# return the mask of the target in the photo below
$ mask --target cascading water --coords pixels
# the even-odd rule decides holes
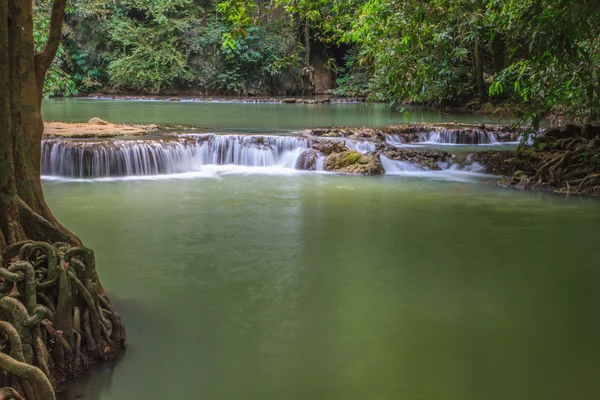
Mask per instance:
[[[371,152],[375,152],[377,149],[376,144],[372,142],[366,141],[359,141],[350,140],[346,141],[346,146],[351,150],[357,151],[364,154],[367,153]]]
[[[415,146],[420,144],[455,145],[488,145],[499,144],[507,139],[500,139],[497,132],[480,129],[459,129],[437,128],[426,132],[417,133],[413,135],[391,134],[386,134],[386,142],[391,145],[397,147]]]
[[[309,148],[311,143],[308,139],[293,137],[268,136],[206,135],[187,135],[182,138],[158,140],[121,140],[93,142],[56,140],[44,140],[42,146],[42,175],[70,178],[100,178],[126,176],[143,176],[180,173],[198,171],[207,165],[231,165],[251,167],[266,167],[277,166],[285,168],[294,168],[297,159],[303,150]]]
[[[490,176],[482,173],[484,169],[482,165],[472,161],[469,156],[464,163],[457,163],[452,160],[436,163],[441,170],[435,171],[429,170],[419,165],[404,161],[394,160],[382,155],[380,158],[386,175],[395,175],[410,176],[438,180],[469,182]]]
[[[470,145],[487,144],[495,144],[499,142],[494,132],[483,130],[469,130],[453,129],[439,128],[439,129],[426,133],[419,133],[419,141],[423,143],[450,144],[466,144]]]

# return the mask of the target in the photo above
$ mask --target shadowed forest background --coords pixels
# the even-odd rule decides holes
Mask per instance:
[[[110,1],[95,0],[69,3],[61,48],[46,81],[45,94],[66,96],[101,91],[105,93],[148,93],[173,94],[184,91],[224,95],[296,95],[331,94],[343,96],[365,96],[372,100],[479,108],[476,104],[489,102],[518,111],[536,120],[542,114],[559,114],[586,122],[597,120],[600,107],[600,15],[598,2],[585,0],[437,0],[429,2],[361,0],[340,1],[302,0],[249,1],[245,0],[132,0]],[[50,1],[36,0],[36,38],[42,44],[48,22]]]

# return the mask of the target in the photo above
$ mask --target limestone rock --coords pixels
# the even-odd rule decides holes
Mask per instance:
[[[411,149],[413,148],[400,149],[389,146],[384,152],[383,155],[394,160],[408,162],[422,166],[430,170],[440,170],[439,162],[448,162],[453,156],[449,153],[444,151],[432,149]]]
[[[315,141],[312,147],[313,149],[318,151],[326,155],[329,155],[335,153],[339,153],[349,151],[344,142],[340,140],[329,140],[321,139],[316,141]]]
[[[358,175],[382,175],[384,171],[379,155],[375,153],[362,154],[354,151],[345,151],[341,153],[333,153],[329,155],[324,166],[326,171],[339,172]]]
[[[92,117],[88,122],[88,124],[93,125],[108,125],[108,122],[101,119],[97,117]]]
[[[317,162],[321,154],[319,151],[312,149],[308,149],[301,153],[301,154],[297,161],[295,168],[298,170],[314,171],[316,170]]]

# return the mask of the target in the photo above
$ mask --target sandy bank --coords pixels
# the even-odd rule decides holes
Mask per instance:
[[[132,125],[107,123],[104,125],[83,123],[44,122],[44,137],[55,138],[106,138],[128,136],[138,136],[145,135],[157,129],[157,125]]]

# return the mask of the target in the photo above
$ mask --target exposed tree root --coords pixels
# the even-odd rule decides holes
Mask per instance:
[[[44,242],[21,241],[6,247],[0,256],[0,344],[5,343],[0,355],[0,368],[9,374],[2,384],[12,387],[0,390],[0,398],[18,398],[43,400],[54,399],[53,386],[81,372],[91,361],[108,359],[122,347],[125,339],[123,321],[104,295],[99,294],[93,251],[85,248],[72,247],[64,242],[57,242],[54,246]]]
[[[549,137],[543,136],[538,139],[538,145],[531,149],[522,149],[517,152],[514,163],[518,172],[506,184],[510,186],[548,190],[570,193],[592,195],[600,195],[600,135],[590,139],[580,136],[556,139]]]

